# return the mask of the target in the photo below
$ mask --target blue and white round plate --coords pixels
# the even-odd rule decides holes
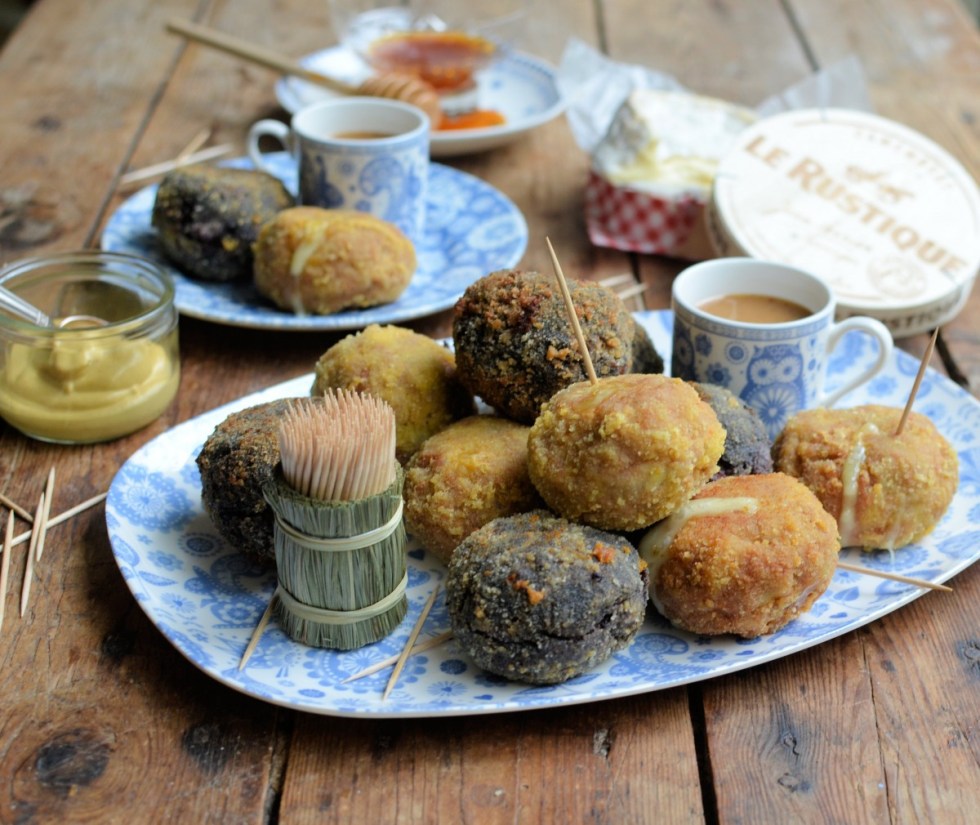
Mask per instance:
[[[590,672],[557,686],[537,687],[501,679],[480,670],[451,640],[411,657],[387,701],[381,698],[392,669],[390,664],[370,676],[344,684],[346,678],[400,653],[432,589],[444,579],[445,567],[418,546],[409,552],[409,614],[389,637],[357,651],[341,652],[307,648],[292,641],[272,622],[243,670],[239,660],[275,588],[274,572],[253,565],[220,538],[201,507],[200,478],[194,461],[210,431],[234,410],[279,397],[308,395],[312,376],[304,376],[241,399],[178,426],[145,445],[122,466],[110,488],[106,509],[109,536],[117,564],[139,605],[170,642],[194,664],[219,682],[262,700],[311,713],[354,717],[441,716],[495,713],[589,702],[659,690],[735,672],[804,650],[876,620],[928,592],[918,587],[840,570],[812,609],[774,634],[747,641],[728,636],[699,637],[673,628],[652,609],[633,643]],[[845,559],[940,584],[980,558],[980,402],[941,375],[929,369],[917,396],[916,410],[930,417],[959,454],[959,488],[949,509],[930,536],[893,554],[844,552]],[[841,407],[873,402],[903,407],[918,369],[918,361],[898,350],[878,377],[842,399]],[[828,383],[838,385],[874,357],[867,337],[851,332],[834,352]],[[671,313],[662,311],[638,314],[660,353],[670,354]],[[419,640],[436,637],[450,627],[441,597],[426,620]]]
[[[531,130],[554,119],[564,111],[566,104],[557,84],[555,69],[544,61],[521,52],[509,51],[480,73],[477,79],[479,107],[500,112],[506,121],[498,126],[458,130],[432,131],[429,154],[435,158],[455,156],[484,151],[504,145],[524,135]],[[299,61],[304,67],[355,85],[363,80],[371,73],[366,64],[352,50],[338,46],[308,55]],[[294,113],[309,104],[334,96],[335,92],[296,77],[286,76],[278,81],[275,88],[277,99],[288,112]]]
[[[260,296],[250,281],[221,284],[192,279],[173,267],[164,255],[150,220],[158,186],[146,186],[121,204],[108,221],[101,238],[102,249],[141,255],[165,266],[176,284],[176,308],[185,315],[231,326],[275,330],[311,331],[360,329],[370,324],[392,324],[419,318],[450,308],[472,282],[494,270],[516,266],[527,247],[528,229],[522,213],[511,200],[483,180],[435,162],[430,165],[424,239],[416,247],[418,267],[407,288],[396,301],[367,309],[352,309],[328,315],[299,315],[276,308]],[[285,151],[265,154],[270,169],[295,194],[297,183],[296,161]],[[247,157],[228,161],[229,166],[253,168]]]

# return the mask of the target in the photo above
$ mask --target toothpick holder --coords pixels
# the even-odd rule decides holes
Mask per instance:
[[[275,515],[275,550],[278,578],[276,618],[291,639],[311,647],[350,650],[378,641],[393,631],[407,613],[407,574],[406,535],[402,520],[402,471],[398,466],[395,480],[385,492],[356,501],[321,501],[304,496],[285,483],[280,467],[262,490]]]

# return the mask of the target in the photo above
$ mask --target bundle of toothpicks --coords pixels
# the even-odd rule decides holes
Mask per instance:
[[[407,574],[406,535],[402,520],[402,471],[395,457],[395,415],[388,403],[369,395],[339,390],[328,392],[321,403],[298,401],[286,412],[279,431],[281,463],[263,492],[275,515],[275,545],[278,585],[274,598],[278,623],[293,640],[314,647],[348,651],[375,642],[392,632],[407,613]]]

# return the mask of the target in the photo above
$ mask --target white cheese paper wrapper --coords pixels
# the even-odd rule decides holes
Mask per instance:
[[[711,190],[712,171],[737,133],[732,116],[714,117],[705,108],[726,109],[727,104],[693,95],[673,76],[642,66],[617,63],[574,38],[566,47],[558,73],[558,84],[569,103],[566,115],[577,143],[592,159],[585,195],[585,218],[590,238],[597,246],[697,260],[714,256],[705,226],[705,209]],[[861,62],[852,56],[797,83],[753,108],[758,118],[797,108],[834,107],[872,111]],[[691,117],[657,118],[658,95],[646,95],[643,89],[667,93],[674,110],[688,103]],[[717,124],[717,141],[705,138],[705,124]],[[690,168],[690,180],[678,176],[678,169]],[[632,122],[625,131],[617,115]],[[745,126],[751,124],[751,110],[746,110]],[[690,134],[689,146],[685,147],[684,129]],[[658,128],[671,130],[669,134],[657,132]]]

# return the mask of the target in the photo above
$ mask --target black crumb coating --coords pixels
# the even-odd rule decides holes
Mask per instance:
[[[163,178],[157,192],[152,213],[152,225],[157,229],[160,244],[165,255],[187,275],[206,281],[219,282],[251,278],[254,259],[252,248],[261,226],[282,210],[294,205],[294,199],[277,178],[264,172],[202,165],[192,165],[171,171]]]
[[[664,370],[664,363],[646,329],[634,319],[635,332],[632,343],[633,357],[630,372],[645,374],[662,374]]]
[[[726,432],[724,451],[719,461],[719,471],[713,479],[727,476],[769,473],[773,470],[771,451],[771,440],[762,421],[757,412],[727,389],[714,385],[690,382],[699,395],[713,410]]]
[[[570,522],[541,509],[530,513],[498,518],[472,533],[453,551],[446,583],[446,597],[453,633],[460,645],[481,668],[504,678],[535,684],[556,684],[575,677],[606,660],[612,653],[630,644],[643,623],[647,598],[647,574],[635,548],[623,537]]]
[[[232,414],[216,426],[206,441],[197,459],[201,480],[203,506],[219,534],[234,547],[254,559],[274,563],[273,514],[262,494],[262,484],[271,478],[280,458],[277,436],[280,420],[293,399],[282,399],[257,405]]]
[[[555,278],[532,271],[500,270],[483,277],[469,287],[455,305],[453,327],[457,372],[464,386],[504,416],[525,424],[533,423],[543,403],[563,387],[587,379],[584,362],[566,312],[564,301]],[[567,282],[597,376],[621,375],[629,372],[633,357],[634,320],[620,298],[613,291],[594,282]]]

